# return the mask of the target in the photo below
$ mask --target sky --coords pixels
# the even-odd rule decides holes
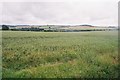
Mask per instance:
[[[56,1],[55,0],[49,1],[47,0],[43,1],[39,1],[39,2],[35,0],[33,1],[34,0],[26,1],[28,0],[14,1],[9,2],[6,0],[0,4],[1,6],[1,12],[0,16],[2,16],[2,21],[1,19],[0,23],[5,24],[36,24],[47,25],[54,24],[71,25],[88,24],[92,25],[109,26],[117,26],[118,24],[118,0],[68,0],[70,1],[66,0]]]

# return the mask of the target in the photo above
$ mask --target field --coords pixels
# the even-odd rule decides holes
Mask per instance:
[[[118,76],[118,68],[119,70],[118,63],[118,36],[117,31],[109,31],[103,32],[105,31],[97,32],[36,32],[8,31],[3,31],[2,34],[2,68],[3,72],[2,77],[5,78],[101,78],[99,77],[108,78],[117,78]]]

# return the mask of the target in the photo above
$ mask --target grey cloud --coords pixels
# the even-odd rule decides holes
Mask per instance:
[[[93,1],[94,2],[84,2],[85,1],[81,2],[47,2],[8,2],[3,4],[3,15],[2,13],[3,19],[3,23],[10,24],[79,24],[86,23],[98,25],[117,25],[117,3],[113,1],[109,2],[103,2],[105,1],[99,2],[101,1],[97,2]]]

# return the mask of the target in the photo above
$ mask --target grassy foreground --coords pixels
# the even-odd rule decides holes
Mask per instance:
[[[2,36],[3,34],[2,43],[2,58],[3,75],[2,73],[3,78],[94,78],[98,78],[102,77],[107,78],[116,78],[118,75],[118,36],[117,31],[101,32],[65,32],[31,32],[13,31],[15,32],[9,31],[3,31]]]

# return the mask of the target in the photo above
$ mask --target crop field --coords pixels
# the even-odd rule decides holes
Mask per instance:
[[[5,78],[102,78],[100,77],[107,78],[117,78],[118,76],[118,68],[119,70],[118,64],[119,66],[118,59],[118,35],[117,31],[113,31],[89,32],[45,32],[15,31],[3,31],[2,34],[2,77]]]

